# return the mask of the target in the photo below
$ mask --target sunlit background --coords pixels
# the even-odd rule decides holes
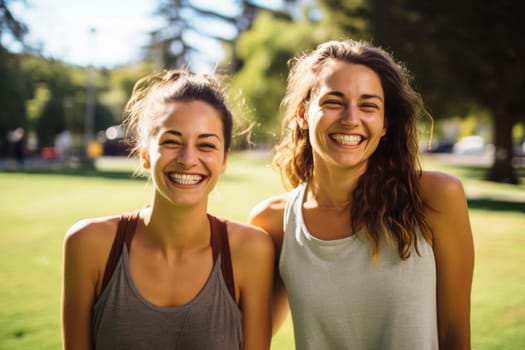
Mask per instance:
[[[39,53],[49,58],[55,58],[71,64],[96,66],[109,68],[138,62],[143,58],[149,44],[155,39],[152,35],[160,31],[170,31],[167,17],[157,11],[160,2],[135,0],[125,1],[106,1],[102,0],[82,1],[52,0],[32,0],[28,1],[8,1],[15,18],[26,24],[28,28],[23,44],[7,34],[4,39],[4,45],[14,52],[24,51],[24,45],[30,46]],[[210,70],[224,59],[221,43],[210,36],[232,41],[241,33],[232,21],[241,16],[243,4],[239,1],[228,0],[224,1],[198,0],[188,2],[181,1],[181,17],[188,21],[188,27],[184,31],[184,40],[204,53],[206,57],[198,55],[191,57],[198,66],[196,70]],[[262,9],[296,11],[298,5],[284,0],[258,0],[249,3]],[[180,45],[173,44],[173,52],[180,50]],[[205,18],[201,13],[211,11]]]
[[[418,124],[422,167],[449,172],[461,179],[467,194],[476,248],[476,264],[472,296],[472,330],[473,350],[525,349],[525,254],[525,78],[525,28],[520,0],[388,0],[0,0],[0,211],[0,350],[60,349],[60,320],[61,250],[64,232],[75,220],[135,209],[148,202],[151,190],[145,179],[130,176],[138,162],[126,158],[130,152],[123,142],[122,112],[134,83],[143,75],[166,68],[184,68],[199,72],[216,72],[226,77],[225,85],[235,117],[237,135],[227,169],[212,197],[211,212],[242,221],[257,202],[282,190],[277,173],[270,166],[271,148],[281,133],[279,104],[284,95],[290,58],[327,40],[345,38],[370,41],[392,52],[413,74],[413,85],[422,95],[433,122],[423,114]],[[273,341],[272,350],[293,350],[293,329],[289,320]]]
[[[250,139],[237,139],[234,148],[271,148],[280,134],[280,100],[284,94],[289,59],[329,39],[350,38],[369,41],[390,51],[414,74],[414,85],[422,94],[433,121],[423,115],[419,124],[421,152],[479,155],[491,166],[486,178],[497,182],[520,183],[513,169],[522,164],[525,151],[525,72],[525,34],[516,1],[480,1],[476,9],[469,3],[448,0],[440,1],[316,0],[187,0],[127,1],[5,0],[0,2],[0,88],[0,135],[4,135],[0,143],[0,157],[30,158],[63,159],[84,161],[103,155],[121,155],[127,151],[119,148],[121,133],[114,133],[122,120],[122,111],[134,82],[147,73],[166,68],[184,68],[197,72],[228,74],[229,95],[236,113],[238,130],[250,129]]]

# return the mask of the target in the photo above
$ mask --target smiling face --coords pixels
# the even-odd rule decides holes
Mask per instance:
[[[166,116],[162,121],[154,135],[150,138],[148,148],[144,150],[141,157],[143,167],[149,170],[156,190],[155,193],[156,199],[165,200],[173,204],[184,205],[207,205],[208,195],[216,184],[220,175],[224,172],[226,165],[226,158],[222,120],[218,111],[207,103],[199,100],[186,101],[167,104]]]
[[[363,65],[354,64],[332,59],[327,61],[319,77],[319,81],[308,104],[304,107],[299,107],[299,125],[308,131],[313,153],[314,163],[316,167],[323,165],[340,168],[361,168],[365,171],[367,162],[370,157],[377,148],[381,138],[386,134],[386,129],[384,113],[384,93],[379,76],[371,69]]]

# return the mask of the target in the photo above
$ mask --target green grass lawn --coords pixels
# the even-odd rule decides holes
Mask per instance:
[[[97,172],[62,168],[34,169],[23,172],[0,172],[0,191],[2,199],[0,203],[0,349],[60,349],[60,304],[62,241],[64,233],[71,224],[81,218],[109,214],[138,208],[149,203],[152,187],[147,180],[130,177],[134,162],[116,160],[99,164]],[[423,160],[424,167],[452,172],[462,179],[468,196],[476,249],[476,263],[472,299],[472,335],[473,349],[525,349],[525,236],[525,185],[516,186],[488,183],[481,180],[481,169],[444,166],[427,158]],[[270,167],[267,161],[233,154],[226,173],[211,196],[210,212],[245,222],[250,209],[261,200],[282,191],[278,175]],[[272,350],[293,349],[293,331],[289,320],[273,340]],[[519,176],[525,177],[523,167]]]

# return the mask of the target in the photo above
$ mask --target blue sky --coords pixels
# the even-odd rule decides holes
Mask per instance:
[[[162,19],[153,16],[155,2],[144,0],[87,0],[83,1],[75,0],[27,0],[27,5],[23,7],[22,2],[12,2],[12,10],[20,20],[27,24],[29,28],[29,33],[26,38],[27,43],[33,46],[43,45],[43,52],[45,56],[60,59],[72,64],[87,65],[91,63],[98,66],[112,66],[136,60],[140,54],[140,48],[148,42],[148,32],[157,28],[163,24]],[[94,33],[90,32],[91,27],[95,29]]]
[[[149,42],[148,32],[160,28],[164,23],[163,19],[153,15],[157,1],[153,0],[26,0],[23,6],[24,1],[13,1],[10,6],[16,17],[29,26],[29,33],[25,40],[30,46],[37,47],[41,44],[44,56],[61,60],[73,64],[111,67],[140,60],[141,48]],[[194,0],[195,4],[207,5],[220,3],[222,8],[227,11],[229,5],[233,4],[237,0]],[[281,0],[265,0],[259,2],[274,5]],[[211,48],[210,52],[217,52],[216,48]],[[198,40],[209,46],[209,42]],[[16,44],[12,49],[16,52]],[[96,29],[92,33],[91,28]]]

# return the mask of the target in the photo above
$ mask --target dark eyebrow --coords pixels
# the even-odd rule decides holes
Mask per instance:
[[[375,98],[380,100],[380,101],[384,103],[383,99],[378,95],[372,94],[363,94],[362,97],[364,99],[371,99]]]
[[[327,96],[333,96],[341,98],[344,98],[345,97],[343,93],[336,91],[331,91],[327,93],[322,97]]]
[[[214,133],[203,133],[198,136],[198,138],[203,138],[214,137],[218,139],[219,140],[221,140],[220,136]],[[176,136],[181,137],[183,136],[182,133],[176,130],[170,130],[172,129],[165,131],[166,134],[170,134]]]
[[[383,98],[382,100],[381,96],[374,94],[364,94],[360,97],[363,99],[371,99],[375,98],[380,100],[380,101],[384,103]],[[323,96],[333,96],[345,99],[345,95],[341,92],[337,91],[331,91],[327,93]]]
[[[165,131],[165,134],[170,134],[176,136],[182,137],[182,133],[178,132],[180,131],[172,130],[169,130]]]
[[[222,140],[221,139],[218,134],[212,133],[204,133],[206,134],[201,134],[197,137],[202,138],[214,137],[217,138],[218,140]]]

